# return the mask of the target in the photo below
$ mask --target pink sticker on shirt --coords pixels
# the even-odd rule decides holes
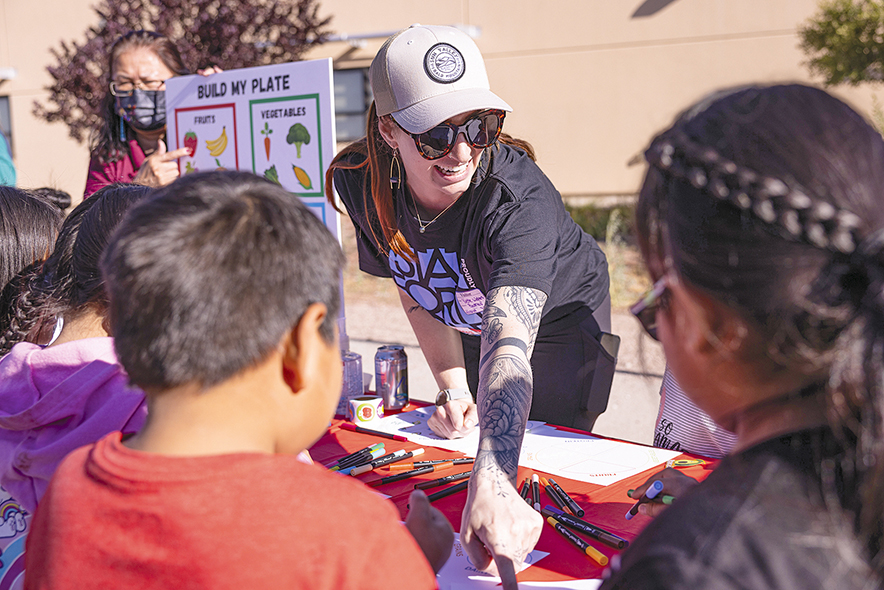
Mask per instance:
[[[461,309],[467,314],[478,314],[483,311],[485,303],[485,295],[478,289],[473,289],[468,291],[460,291],[456,292],[456,298]]]

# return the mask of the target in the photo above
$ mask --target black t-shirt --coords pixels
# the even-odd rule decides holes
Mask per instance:
[[[652,589],[739,590],[846,590],[879,588],[856,538],[850,516],[840,517],[825,509],[820,478],[815,467],[819,450],[834,439],[828,429],[815,429],[795,433],[765,442],[733,456],[726,457],[709,477],[656,518],[622,555],[620,566],[601,586],[601,590],[648,590]]]
[[[451,207],[421,233],[410,194],[404,188],[396,192],[394,205],[399,229],[418,257],[418,264],[392,252],[387,245],[379,249],[369,225],[370,219],[377,223],[370,195],[364,195],[363,188],[367,167],[355,170],[336,170],[334,177],[335,187],[356,228],[360,269],[372,275],[389,277],[434,317],[465,334],[480,334],[485,296],[491,289],[508,286],[521,286],[540,290],[548,296],[541,322],[541,333],[557,319],[566,324],[568,315],[581,308],[596,309],[608,294],[609,282],[605,256],[593,238],[585,233],[570,217],[557,190],[532,160],[521,150],[502,144],[498,148],[486,149],[471,186]],[[364,158],[354,153],[349,161],[357,164]],[[383,241],[383,235],[376,224],[375,235]]]

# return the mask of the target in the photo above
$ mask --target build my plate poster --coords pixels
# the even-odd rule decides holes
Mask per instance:
[[[321,59],[228,71],[208,76],[193,75],[173,78],[167,81],[166,97],[169,149],[188,148],[188,155],[179,159],[180,174],[221,169],[247,170],[279,184],[302,199],[340,240],[339,215],[324,199],[325,172],[334,154],[334,116],[331,59]]]

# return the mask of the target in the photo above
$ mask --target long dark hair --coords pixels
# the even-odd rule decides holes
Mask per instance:
[[[121,119],[115,108],[115,97],[111,94],[109,85],[112,79],[114,65],[118,57],[125,52],[137,48],[147,48],[154,52],[166,66],[177,76],[191,74],[190,70],[186,67],[176,46],[169,38],[154,32],[143,30],[134,30],[122,36],[112,45],[108,59],[106,93],[102,103],[102,125],[92,137],[90,147],[93,154],[102,163],[118,161],[128,153],[127,141],[120,137]]]
[[[21,288],[23,274],[27,273],[35,265],[46,259],[50,254],[63,218],[62,210],[47,201],[25,191],[12,187],[0,186],[0,335],[6,331],[14,313],[14,301],[17,297]]]
[[[375,103],[373,101],[368,112],[365,137],[343,148],[332,161],[326,173],[326,196],[329,203],[343,214],[334,197],[333,180],[335,170],[345,170],[367,168],[363,193],[365,204],[364,210],[370,215],[374,211],[374,216],[369,216],[369,225],[374,239],[380,250],[385,251],[389,248],[401,256],[414,259],[413,251],[398,228],[395,211],[394,197],[390,182],[390,173],[393,151],[383,138],[378,128],[378,117]],[[502,132],[498,141],[518,148],[525,152],[532,160],[536,159],[533,147],[526,141],[514,138]],[[361,156],[355,164],[347,161],[352,153]],[[370,195],[373,207],[366,206]]]
[[[775,363],[777,369],[808,382],[821,379],[835,443],[819,442],[817,468],[823,481],[829,510],[843,511],[868,548],[879,577],[883,573],[881,547],[884,512],[884,209],[881,205],[881,191],[884,186],[884,139],[857,112],[822,90],[800,85],[742,88],[712,95],[686,111],[671,128],[656,137],[645,154],[650,164],[640,195],[636,218],[640,245],[647,260],[674,269],[682,280],[736,310],[768,344],[766,350],[754,351]]]
[[[104,187],[78,205],[64,221],[51,254],[40,268],[26,279],[16,302],[14,318],[0,335],[0,356],[7,353],[17,342],[33,339],[40,330],[41,322],[74,315],[89,305],[95,305],[102,309],[106,308],[107,300],[99,267],[99,260],[112,232],[132,205],[152,192],[150,187],[118,183]]]

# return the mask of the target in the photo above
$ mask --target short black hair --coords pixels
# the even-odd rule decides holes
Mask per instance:
[[[250,173],[232,170],[190,174],[163,188],[130,211],[114,235],[101,261],[110,301],[110,318],[117,353],[133,384],[153,393],[192,382],[205,387],[213,386],[262,361],[298,321],[311,303],[323,303],[329,312],[320,332],[327,342],[333,343],[340,301],[340,275],[345,257],[336,239],[309,208],[283,188]]]

